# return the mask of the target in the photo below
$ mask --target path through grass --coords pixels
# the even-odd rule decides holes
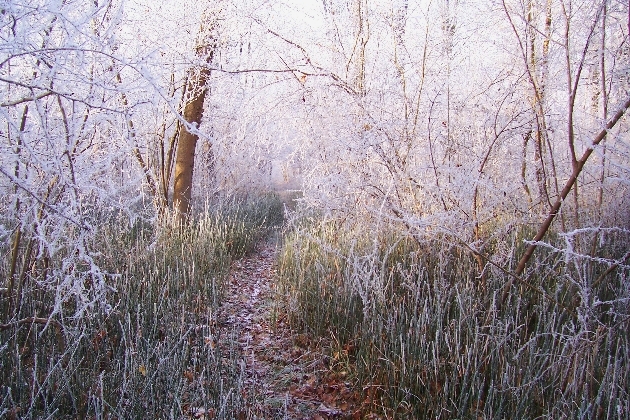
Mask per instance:
[[[297,334],[290,328],[286,314],[279,310],[279,296],[275,295],[274,288],[276,244],[271,240],[260,243],[254,253],[233,263],[226,296],[219,314],[221,336],[218,345],[227,348],[237,342],[236,348],[240,353],[239,361],[245,396],[249,403],[245,417],[249,419],[298,419],[363,418],[357,404],[358,396],[354,394],[337,370],[332,368],[332,359],[322,352],[324,342],[311,340],[307,334]]]

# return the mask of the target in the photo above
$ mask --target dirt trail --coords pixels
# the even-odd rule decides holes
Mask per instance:
[[[304,334],[293,334],[284,313],[280,313],[275,309],[273,288],[276,245],[269,241],[261,243],[251,255],[233,263],[227,294],[219,313],[219,319],[223,329],[222,337],[232,337],[237,340],[245,373],[245,391],[252,404],[247,415],[249,419],[346,419],[361,418],[356,402],[357,397],[343,380],[329,368],[330,359],[317,350],[317,345]]]

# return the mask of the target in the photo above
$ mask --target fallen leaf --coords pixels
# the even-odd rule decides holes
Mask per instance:
[[[216,346],[216,344],[212,337],[205,337],[204,340],[205,344],[209,346],[210,346],[210,348],[214,350]]]
[[[329,416],[333,416],[342,414],[341,411],[335,408],[331,408],[326,406],[322,403],[321,403],[317,410],[321,413],[325,414]]]

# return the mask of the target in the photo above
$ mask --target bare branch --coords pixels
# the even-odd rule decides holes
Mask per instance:
[[[27,97],[19,99],[12,101],[0,103],[0,107],[8,107],[18,105],[26,102],[30,102],[41,99],[50,95],[54,93],[50,91],[47,91],[31,97]]]
[[[0,331],[7,330],[13,326],[25,324],[37,324],[46,325],[50,324],[56,327],[57,330],[60,331],[64,328],[58,321],[51,319],[47,318],[33,317],[29,317],[23,319],[7,323],[8,324],[0,324]]]
[[[19,180],[9,173],[2,168],[0,168],[0,173],[8,178],[17,188],[21,189],[31,196],[39,203],[43,206],[47,208],[52,212],[58,215],[62,218],[66,220],[80,228],[86,230],[90,230],[90,228],[79,221],[73,219],[65,215],[54,207],[46,202],[40,198],[26,187],[21,184]]]
[[[550,227],[553,221],[558,214],[563,202],[571,191],[586,162],[592,153],[595,147],[605,139],[608,133],[619,121],[630,107],[630,97],[628,97],[624,104],[606,125],[604,129],[600,131],[591,144],[576,163],[573,168],[573,172],[552,207],[547,217],[541,225],[536,235],[532,240],[519,262],[515,271],[515,276],[520,276],[524,271],[526,265],[530,259],[538,245],[545,235]],[[510,280],[504,287],[500,302],[501,306],[505,301],[510,288],[514,280]]]

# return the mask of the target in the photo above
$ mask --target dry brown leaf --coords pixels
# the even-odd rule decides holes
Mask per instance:
[[[325,414],[328,416],[336,416],[342,414],[341,411],[335,408],[328,407],[322,403],[321,403],[317,410],[321,413]]]

